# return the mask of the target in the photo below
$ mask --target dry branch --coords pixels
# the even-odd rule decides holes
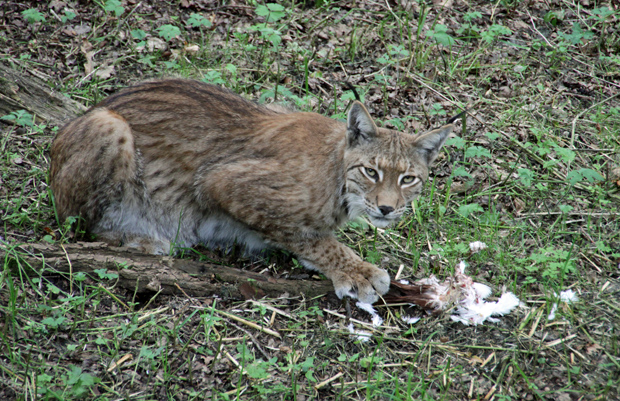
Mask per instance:
[[[35,116],[35,123],[45,123],[60,127],[69,120],[84,112],[86,109],[83,105],[55,92],[41,79],[32,75],[32,71],[21,72],[6,66],[0,63],[0,117],[15,111],[24,110]]]
[[[334,290],[330,281],[295,280],[279,279],[243,270],[172,257],[147,255],[121,248],[110,247],[102,243],[85,243],[67,244],[63,246],[39,243],[24,245],[10,250],[0,245],[0,259],[9,259],[9,264],[14,271],[18,269],[18,265],[30,267],[30,272],[45,269],[46,274],[77,272],[93,273],[97,269],[106,269],[119,274],[118,285],[136,292],[160,291],[165,294],[179,294],[183,292],[191,296],[208,296],[216,294],[225,298],[259,298],[263,296],[277,297],[287,292],[291,297],[303,295],[308,298],[319,296]]]

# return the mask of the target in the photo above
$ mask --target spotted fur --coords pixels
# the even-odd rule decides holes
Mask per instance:
[[[384,227],[400,218],[408,205],[419,193],[428,176],[428,169],[452,129],[451,125],[417,136],[376,127],[364,106],[356,101],[352,106],[346,123],[312,113],[292,112],[283,108],[260,106],[219,87],[193,81],[172,79],[144,83],[111,96],[63,128],[56,137],[51,149],[51,185],[59,218],[82,216],[90,232],[111,243],[137,248],[153,254],[169,253],[172,245],[189,246],[200,243],[211,245],[242,243],[250,250],[274,247],[291,251],[309,268],[318,270],[331,279],[339,296],[349,295],[370,303],[389,289],[388,273],[366,262],[334,238],[333,231],[351,218],[364,214],[377,226]]]

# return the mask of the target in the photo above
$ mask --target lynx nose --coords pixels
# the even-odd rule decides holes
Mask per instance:
[[[383,205],[378,207],[381,212],[384,216],[388,214],[394,210],[394,208],[390,206]]]

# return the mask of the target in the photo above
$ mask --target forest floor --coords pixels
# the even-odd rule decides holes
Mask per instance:
[[[55,0],[50,2],[5,0],[0,8],[0,63],[43,80],[55,90],[89,107],[128,84],[159,77],[186,77],[221,85],[258,102],[284,101],[301,110],[343,119],[353,95],[341,82],[353,83],[379,125],[416,133],[438,126],[467,107],[469,111],[437,160],[423,194],[399,225],[380,231],[359,220],[339,231],[339,238],[371,262],[412,281],[433,275],[446,280],[463,259],[472,278],[493,288],[492,301],[508,290],[520,298],[521,306],[496,321],[470,326],[451,320],[451,311],[432,316],[406,305],[377,309],[384,322],[374,327],[369,314],[353,306],[353,327],[369,332],[367,342],[348,332],[345,306],[332,294],[312,299],[289,296],[258,300],[157,294],[139,295],[118,286],[113,268],[94,274],[60,274],[42,259],[40,267],[20,264],[28,244],[73,242],[75,235],[56,219],[47,182],[50,144],[59,127],[17,110],[0,118],[0,249],[6,254],[0,274],[0,399],[215,400],[616,400],[620,398],[620,14],[617,3],[585,0],[513,1],[318,1],[275,3],[228,1]],[[296,259],[279,253],[257,260],[197,247],[184,256],[265,273],[276,277],[319,278],[299,269]],[[563,302],[558,294],[571,288],[579,300]],[[473,253],[468,244],[482,240],[488,248]],[[413,325],[401,317],[412,314],[422,317]]]

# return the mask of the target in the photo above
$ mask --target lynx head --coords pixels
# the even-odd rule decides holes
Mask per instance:
[[[423,184],[427,180],[429,167],[437,156],[439,151],[453,128],[452,124],[416,136],[388,129],[378,128],[374,123],[365,107],[359,102],[354,102],[348,115],[347,144],[344,157],[346,172],[345,197],[350,219],[366,213],[373,225],[383,228],[400,219],[408,204],[420,194]]]

